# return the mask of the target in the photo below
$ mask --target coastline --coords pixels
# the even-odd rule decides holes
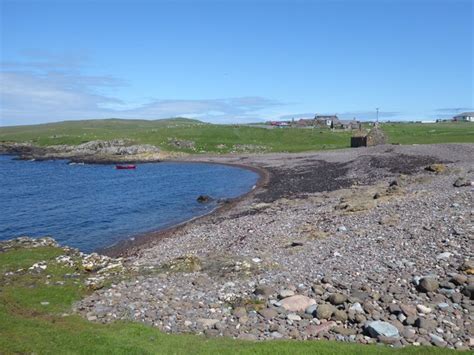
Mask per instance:
[[[251,198],[254,194],[259,192],[263,188],[267,186],[270,181],[270,173],[265,169],[247,165],[239,164],[210,162],[205,160],[199,161],[173,160],[166,160],[166,162],[170,162],[196,164],[214,164],[231,166],[252,171],[258,174],[259,178],[256,183],[254,188],[244,194],[232,199],[228,199],[224,202],[217,205],[214,209],[203,215],[197,216],[180,223],[160,230],[147,232],[135,235],[128,239],[120,241],[113,245],[96,250],[97,253],[116,258],[119,257],[131,257],[137,254],[141,249],[145,249],[157,244],[162,240],[171,237],[176,233],[185,229],[191,226],[198,221],[204,223],[211,218],[218,216],[232,209],[237,204]]]
[[[471,241],[472,196],[474,183],[474,144],[446,144],[440,145],[391,146],[291,154],[280,153],[261,155],[189,156],[175,162],[228,164],[258,171],[260,178],[256,188],[205,215],[161,231],[146,233],[127,244],[118,244],[105,253],[124,258],[117,259],[132,276],[114,282],[113,286],[97,289],[74,306],[74,312],[93,322],[110,323],[120,320],[130,320],[151,325],[167,333],[193,333],[250,340],[287,339],[322,339],[369,344],[382,343],[395,346],[426,345],[463,349],[471,347],[469,315],[474,306],[472,298],[474,268]],[[390,335],[381,335],[374,330],[381,324],[390,331]]]

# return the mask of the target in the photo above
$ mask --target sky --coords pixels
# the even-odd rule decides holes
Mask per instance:
[[[377,106],[382,120],[430,120],[450,117],[458,112],[474,111],[473,0],[253,0],[204,1],[98,0],[0,0],[0,126],[32,124],[68,120],[103,118],[134,118],[155,119],[181,116],[216,123],[232,123],[305,118],[320,114],[336,114],[343,118],[374,119]]]

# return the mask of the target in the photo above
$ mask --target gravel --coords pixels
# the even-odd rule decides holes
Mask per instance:
[[[380,342],[394,346],[413,345],[430,345],[461,349],[472,347],[473,275],[473,185],[467,183],[460,187],[452,186],[460,177],[469,182],[474,180],[474,144],[447,144],[419,146],[385,146],[318,153],[282,154],[188,158],[215,162],[245,164],[271,172],[269,182],[229,209],[196,221],[174,232],[171,237],[158,239],[125,254],[124,266],[139,275],[95,292],[75,306],[77,312],[105,323],[123,319],[143,322],[170,333],[189,332],[254,340],[282,338],[309,339],[319,338],[364,343]],[[432,163],[445,166],[437,172],[424,169]],[[169,265],[179,265],[185,259],[199,268],[190,268],[188,263],[170,270]],[[98,311],[107,306],[108,313]]]

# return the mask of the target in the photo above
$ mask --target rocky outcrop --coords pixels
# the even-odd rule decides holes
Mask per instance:
[[[159,147],[147,144],[134,144],[131,140],[117,139],[116,140],[104,141],[100,140],[87,142],[76,146],[70,145],[56,145],[43,147],[39,147],[29,143],[0,143],[0,153],[14,154],[25,160],[33,159],[37,160],[56,159],[69,159],[73,161],[95,162],[132,161],[156,161],[160,159],[161,155],[161,151]]]

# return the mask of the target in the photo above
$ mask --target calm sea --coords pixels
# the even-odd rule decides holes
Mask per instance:
[[[35,237],[49,235],[55,238],[61,244],[76,247],[83,251],[88,252],[111,245],[144,232],[159,230],[207,213],[216,207],[216,202],[201,204],[195,200],[201,194],[211,196],[215,199],[234,198],[251,190],[258,180],[258,175],[251,171],[235,167],[211,164],[171,163],[161,163],[139,164],[136,170],[115,170],[114,165],[69,165],[64,161],[51,161],[39,162],[14,160],[12,156],[0,156],[0,241],[24,235]]]

